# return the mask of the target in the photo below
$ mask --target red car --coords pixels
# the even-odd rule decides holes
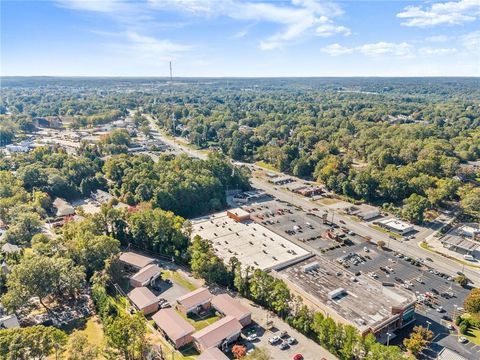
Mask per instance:
[[[293,358],[293,360],[304,360],[304,359],[303,355],[299,354],[296,354]]]

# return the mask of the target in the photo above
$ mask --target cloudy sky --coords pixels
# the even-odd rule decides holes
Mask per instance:
[[[105,0],[67,0],[45,1],[1,0],[1,75],[150,76],[168,76],[168,62],[172,60],[175,76],[480,76],[480,0],[430,1],[359,0],[343,1],[307,0],[272,1],[264,0],[149,0],[137,1]]]

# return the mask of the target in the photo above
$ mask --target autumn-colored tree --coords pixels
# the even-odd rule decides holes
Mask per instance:
[[[474,288],[465,299],[464,302],[464,308],[465,308],[467,312],[469,312],[473,314],[479,314],[480,316],[480,288]]]
[[[232,347],[232,352],[235,358],[236,359],[240,359],[246,356],[246,347],[242,345],[236,344]]]

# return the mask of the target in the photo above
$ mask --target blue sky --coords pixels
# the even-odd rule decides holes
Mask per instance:
[[[1,75],[148,76],[168,76],[168,61],[173,61],[174,74],[178,76],[480,76],[480,0],[430,1],[339,1],[305,0],[274,1],[260,0],[152,0],[136,1],[104,0],[71,0],[43,1],[1,0]]]

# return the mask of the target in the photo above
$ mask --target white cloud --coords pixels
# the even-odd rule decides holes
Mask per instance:
[[[321,51],[333,56],[349,54],[357,52],[370,57],[394,57],[398,58],[413,57],[417,54],[422,55],[444,55],[456,53],[458,49],[452,48],[443,48],[423,47],[416,50],[411,44],[404,42],[400,43],[382,42],[378,42],[376,43],[369,43],[353,47],[345,47],[337,43],[322,48]]]
[[[450,37],[446,35],[437,35],[433,36],[430,36],[426,38],[425,37],[425,41],[430,42],[444,42],[448,41]]]
[[[127,6],[129,6],[129,4],[119,0],[56,0],[57,4],[64,7],[76,10],[81,10],[97,12],[106,13],[110,13],[116,11],[118,11]]]
[[[461,36],[460,35],[459,40],[460,44],[467,50],[475,53],[478,54],[480,53],[480,31],[475,31]]]
[[[314,32],[315,28],[323,24],[327,24],[331,27],[324,30],[325,35],[328,30],[332,35],[336,33],[349,33],[350,30],[342,26],[331,25],[331,18],[344,14],[342,9],[334,3],[317,0],[292,0],[288,3],[284,2],[277,3],[273,2],[225,0],[148,0],[153,7],[162,9],[180,11],[189,15],[200,16],[224,16],[238,20],[245,20],[274,23],[282,27],[279,31],[259,42],[259,47],[264,50],[269,50],[281,48],[307,34]],[[321,27],[318,35],[323,36]]]
[[[177,59],[187,52],[191,51],[193,47],[189,45],[181,44],[173,42],[167,39],[161,39],[151,36],[146,36],[134,31],[126,31],[128,32],[118,34],[109,42],[105,45],[117,56],[127,58],[134,58],[142,64],[158,67],[164,66],[168,61]]]
[[[336,56],[348,54],[352,53],[355,49],[344,47],[337,43],[326,46],[320,50],[332,56]]]
[[[402,22],[402,25],[413,27],[427,27],[444,24],[453,25],[461,24],[474,21],[480,16],[480,0],[461,0],[456,2],[455,1],[440,3],[433,3],[430,8],[423,8],[420,6],[409,6],[405,7],[403,12],[398,13],[397,18],[406,19],[406,21]]]
[[[420,48],[419,51],[421,54],[428,55],[443,55],[452,54],[457,52],[457,49],[453,48],[440,48],[422,47],[424,48]]]
[[[412,47],[411,45],[405,42],[400,43],[382,42],[378,42],[376,43],[371,43],[362,45],[357,47],[357,50],[365,55],[370,56],[382,56],[386,55],[403,56],[407,56],[411,55]]]
[[[342,34],[346,36],[352,35],[351,34],[351,30],[344,26],[338,26],[330,24],[323,24],[316,28],[315,32],[317,36],[326,37],[328,37],[337,34]]]

